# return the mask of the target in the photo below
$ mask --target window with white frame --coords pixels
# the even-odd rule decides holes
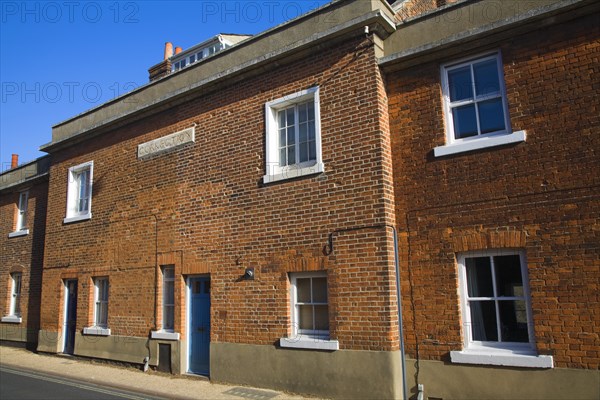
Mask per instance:
[[[451,361],[461,363],[547,368],[553,368],[553,357],[548,355],[537,355],[535,346],[526,259],[523,251],[505,249],[464,253],[458,255],[459,274],[464,340],[464,349],[460,351],[451,351]]]
[[[0,322],[9,323],[22,323],[21,312],[21,301],[22,279],[22,272],[14,272],[10,274],[10,293],[11,293],[9,306],[8,309],[8,315],[2,317]]]
[[[280,339],[280,347],[298,348],[335,351],[339,349],[339,341],[330,339],[329,318],[329,303],[327,277],[327,272],[304,272],[300,273],[290,273],[290,295],[291,331],[289,336]]]
[[[294,337],[300,335],[304,336],[325,338],[329,338],[329,323],[328,290],[326,273],[317,272],[315,273],[296,273],[290,275],[291,281],[292,325]]]
[[[491,54],[447,64],[442,66],[442,84],[444,112],[446,120],[446,146],[441,146],[433,150],[436,156],[518,142],[525,140],[525,131],[512,133],[508,112],[508,108],[500,53],[496,52]]]
[[[319,90],[317,86],[270,102],[265,105],[266,121],[266,173],[262,179],[265,183],[323,172],[324,170],[321,151],[321,130],[320,121]]]
[[[95,294],[95,302],[94,323],[95,327],[102,328],[108,328],[108,307],[109,285],[109,281],[107,277],[94,278]]]
[[[174,284],[175,283],[174,270],[174,266],[162,266],[163,281],[163,285],[162,330],[169,332],[174,332],[174,311],[175,307]]]
[[[27,227],[27,215],[28,195],[28,191],[24,191],[19,193],[18,211],[16,227],[15,231],[24,231]]]
[[[10,311],[9,315],[16,317],[21,317],[21,299],[22,277],[22,273],[16,272],[11,274],[12,285],[11,290],[11,294]]]
[[[93,175],[93,162],[88,162],[83,164],[70,168],[68,174],[68,192],[66,217],[64,221],[66,223],[91,218],[92,189]]]

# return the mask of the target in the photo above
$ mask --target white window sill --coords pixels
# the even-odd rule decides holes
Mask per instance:
[[[485,350],[474,350],[450,351],[451,362],[455,363],[472,364],[505,366],[539,368],[553,368],[553,356],[547,355],[537,355],[532,352],[516,351],[495,349]]]
[[[112,331],[108,328],[104,328],[93,326],[91,327],[84,327],[83,332],[84,335],[109,336],[110,336],[111,332]]]
[[[75,222],[79,221],[88,220],[92,218],[92,214],[91,213],[87,213],[85,214],[79,215],[71,217],[68,217],[64,218],[63,223],[66,224]]]
[[[324,172],[324,163],[318,163],[311,166],[300,168],[290,168],[286,170],[276,174],[268,174],[263,176],[263,181],[265,184],[284,180],[292,179],[304,176],[316,174]]]
[[[477,150],[509,144],[522,142],[526,140],[526,131],[522,130],[509,134],[505,134],[493,136],[484,136],[482,137],[460,142],[455,144],[450,144],[434,148],[434,156],[438,157]]]
[[[286,348],[312,349],[319,350],[331,350],[329,351],[339,350],[339,342],[336,340],[332,340],[320,338],[311,337],[303,336],[292,338],[280,338],[280,346]]]
[[[180,333],[161,331],[163,330],[159,331],[151,331],[151,339],[172,340],[176,341],[180,340]]]
[[[10,238],[22,236],[28,235],[29,233],[29,229],[23,229],[21,230],[9,233],[8,236]]]
[[[1,318],[0,322],[7,323],[20,323],[22,322],[22,318],[18,316],[6,316]]]

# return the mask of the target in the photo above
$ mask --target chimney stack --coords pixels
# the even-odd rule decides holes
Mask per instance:
[[[170,74],[171,72],[171,62],[170,58],[173,56],[173,44],[170,42],[166,42],[164,49],[164,59],[159,63],[149,68],[149,81],[151,82],[161,78]]]
[[[11,165],[11,169],[13,169],[17,167],[18,165],[18,154],[12,154]]]
[[[182,52],[182,48],[178,46],[178,47],[175,48],[175,53],[176,55]]]
[[[173,56],[173,45],[171,42],[167,42],[165,43],[164,56],[164,60],[166,60],[171,57]]]

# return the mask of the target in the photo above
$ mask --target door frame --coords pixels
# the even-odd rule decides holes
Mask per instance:
[[[186,347],[187,351],[187,355],[185,358],[185,370],[187,374],[195,374],[190,371],[190,365],[192,338],[192,334],[191,330],[192,326],[191,321],[191,294],[192,289],[191,284],[192,279],[203,278],[208,279],[206,280],[211,281],[211,277],[210,274],[201,274],[197,275],[192,275],[186,276],[185,280],[186,284],[185,296],[186,316],[186,335],[187,343]],[[212,317],[212,302],[211,300],[209,310],[209,316]],[[209,367],[208,376],[210,376],[210,351],[209,354]],[[212,297],[212,285],[211,283],[210,300]],[[209,331],[209,347],[210,345],[210,337],[211,331]]]
[[[68,316],[70,292],[69,287],[69,282],[75,282],[77,289],[78,287],[78,279],[74,278],[63,279],[64,293],[63,316],[62,331],[63,329],[62,336],[62,342],[60,352],[65,353],[65,347],[67,343],[68,329]],[[72,353],[66,353],[67,355]],[[73,350],[74,353],[74,347]]]

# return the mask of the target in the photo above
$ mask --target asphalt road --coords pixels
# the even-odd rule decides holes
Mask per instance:
[[[67,400],[71,399],[75,400],[110,400],[125,399],[136,400],[147,399],[158,400],[159,398],[140,393],[135,393],[107,387],[86,382],[69,379],[61,377],[43,374],[32,371],[17,369],[13,367],[0,367],[0,399],[5,400]]]

